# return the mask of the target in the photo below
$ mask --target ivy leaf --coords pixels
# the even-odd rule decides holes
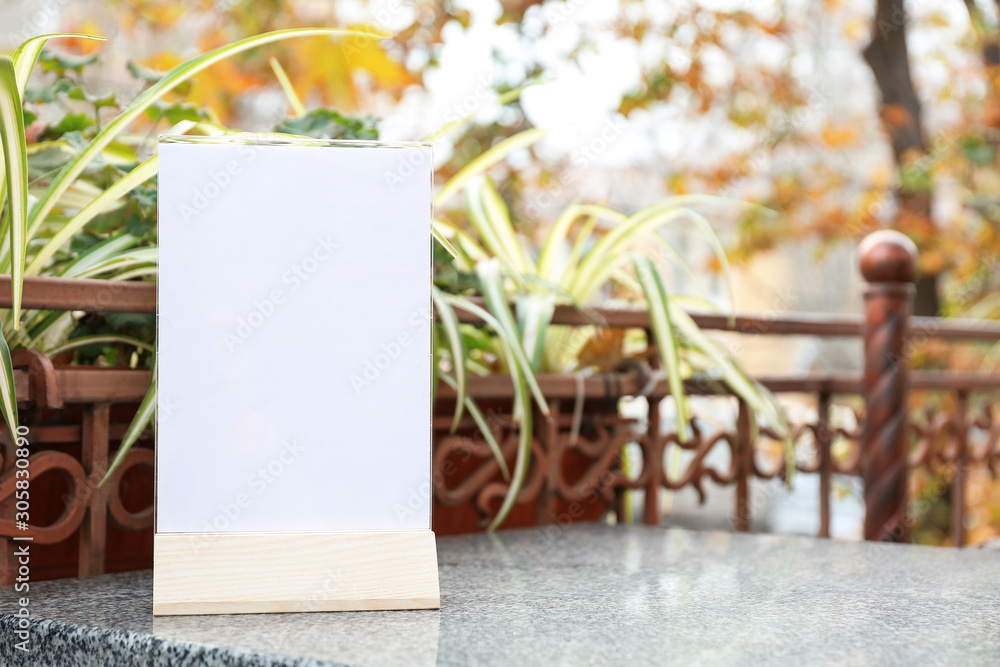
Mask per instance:
[[[41,139],[57,139],[65,134],[73,132],[80,132],[94,125],[94,119],[86,114],[68,114],[61,119],[58,123],[48,126],[41,135]]]
[[[62,138],[62,139],[68,143],[72,148],[79,152],[87,148],[89,142],[85,139],[79,131],[66,132]]]
[[[164,76],[165,72],[142,66],[134,61],[129,60],[126,65],[127,69],[134,78],[138,79],[150,84],[156,83]]]
[[[85,226],[86,231],[101,234],[106,234],[114,231],[125,225],[128,215],[128,207],[124,206],[119,206],[96,216]]]
[[[60,168],[70,159],[71,154],[61,147],[54,146],[32,152],[27,156],[28,165],[33,177],[51,172]]]
[[[318,109],[300,117],[286,120],[276,127],[274,131],[282,133],[306,136],[322,139],[374,140],[378,138],[377,120],[369,117],[352,117],[344,115],[333,109]]]
[[[64,54],[46,50],[41,53],[39,60],[45,72],[55,72],[59,74],[63,74],[68,71],[81,72],[87,66],[94,63],[99,59],[97,54],[84,55]]]
[[[116,96],[112,93],[102,97],[91,95],[82,89],[83,88],[78,86],[68,91],[67,95],[70,99],[84,101],[92,105],[96,108],[111,107],[118,107]]]
[[[87,250],[102,241],[101,238],[93,234],[86,232],[80,232],[73,236],[70,242],[70,250],[74,253],[79,253]]]
[[[155,121],[160,118],[165,118],[171,125],[176,124],[182,121],[190,121],[197,122],[207,119],[207,114],[203,111],[199,110],[194,104],[188,103],[173,103],[175,104],[157,102],[146,110],[145,114],[151,120]]]
[[[74,83],[65,78],[61,78],[56,80],[51,84],[47,86],[28,88],[25,91],[24,97],[25,101],[36,104],[53,102],[59,96],[68,93],[76,87]]]
[[[125,221],[125,229],[127,233],[133,236],[141,238],[151,232],[155,226],[155,220],[142,216],[138,212],[133,210],[128,216]]]

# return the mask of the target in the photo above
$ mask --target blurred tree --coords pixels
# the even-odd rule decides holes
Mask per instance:
[[[353,111],[366,106],[365,96],[386,96],[398,100],[407,86],[419,83],[419,78],[389,51],[389,44],[356,37],[334,42],[336,49],[328,39],[307,39],[278,43],[223,62],[202,73],[185,94],[187,102],[211,110],[222,123],[232,123],[248,103],[248,96],[276,83],[268,56],[274,56],[284,67],[296,93],[307,105],[330,107]],[[138,63],[155,70],[165,71],[194,52],[202,52],[239,39],[271,30],[324,25],[359,27],[337,20],[333,2],[319,15],[311,4],[285,0],[110,0],[110,5],[121,19],[122,30],[134,35],[159,34],[167,44],[175,41],[186,46],[184,54],[166,50]],[[169,35],[183,34],[183,40],[168,40]],[[77,29],[88,28],[85,20]]]
[[[637,0],[618,0],[616,13],[602,13],[603,4],[575,0],[501,0],[497,3],[456,3],[451,0],[392,3],[289,0],[108,0],[127,36],[140,40],[151,35],[175,49],[204,49],[266,30],[312,25],[393,27],[395,41],[348,43],[337,49],[321,39],[290,42],[213,67],[152,115],[151,120],[207,113],[229,124],[241,115],[257,93],[279,90],[270,55],[280,63],[306,112],[283,127],[294,131],[361,136],[375,131],[365,118],[342,124],[340,114],[319,107],[378,114],[373,100],[396,101],[442,63],[448,35],[472,28],[475,16],[490,12],[505,47],[494,46],[498,93],[558,74],[567,63],[584,73],[611,43],[632,46],[638,82],[617,99],[616,122],[626,117],[648,141],[650,158],[639,167],[669,193],[714,193],[758,202],[780,213],[777,217],[750,213],[737,221],[733,257],[746,258],[792,239],[855,243],[875,227],[893,225],[916,240],[922,254],[917,312],[1000,317],[1000,27],[997,0],[947,0],[933,5],[915,0],[780,0],[770,3]],[[532,205],[542,192],[552,199],[601,197],[575,180],[573,155],[560,155],[495,175],[519,230],[529,235],[544,212]],[[530,121],[517,101],[453,137],[439,174],[442,180],[505,137],[530,126]],[[984,364],[981,352],[943,352],[929,346],[916,352],[915,364],[972,368]],[[152,80],[184,56],[167,50],[132,66],[136,78]],[[919,75],[929,61],[944,72],[943,83]],[[920,30],[925,44],[922,57],[907,39]],[[95,21],[85,18],[70,28],[97,33]],[[452,285],[464,285],[468,275],[440,275]],[[81,41],[75,52],[87,56],[97,45]],[[70,121],[45,131],[73,133]],[[950,198],[960,201],[944,213],[934,211]],[[995,485],[981,496],[997,505]],[[877,108],[868,103],[868,90],[875,91]],[[965,12],[969,26],[954,24]],[[852,78],[860,66],[864,79]]]
[[[879,117],[888,136],[897,168],[904,171],[926,157],[927,149],[923,128],[921,103],[912,81],[907,43],[907,17],[904,0],[877,0],[872,23],[871,40],[862,53],[871,69],[880,92]],[[921,246],[927,246],[937,233],[931,218],[931,192],[927,179],[901,178],[895,193],[897,204],[895,226],[918,238]],[[917,315],[937,315],[939,311],[937,288],[937,273],[925,270],[918,278],[914,310]]]

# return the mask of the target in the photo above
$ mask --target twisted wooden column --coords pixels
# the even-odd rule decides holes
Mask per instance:
[[[861,244],[860,270],[867,283],[864,293],[866,323],[865,348],[864,390],[866,413],[863,435],[863,466],[865,505],[864,539],[868,540],[905,541],[909,538],[907,520],[907,442],[906,438],[908,375],[907,329],[914,292],[917,252],[913,243],[902,234],[889,230],[880,230],[866,237]]]

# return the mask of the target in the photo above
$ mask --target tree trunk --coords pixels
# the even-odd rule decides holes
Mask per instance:
[[[874,75],[881,96],[879,112],[883,127],[889,137],[897,169],[905,168],[907,162],[927,155],[927,148],[923,131],[921,104],[914,87],[911,77],[906,40],[906,16],[904,0],[876,0],[876,9],[872,27],[871,41],[862,53]],[[896,193],[897,217],[894,226],[910,233],[918,230],[933,233],[931,218],[931,192],[913,191],[901,185]],[[938,315],[938,275],[922,274],[918,280],[913,312],[918,315]]]

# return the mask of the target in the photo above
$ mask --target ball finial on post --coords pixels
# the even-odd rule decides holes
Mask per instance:
[[[917,266],[917,251],[913,242],[901,233],[890,230],[881,230],[868,235],[860,244],[860,270],[867,283],[864,290],[865,316],[863,389],[866,411],[862,437],[862,469],[866,510],[863,533],[866,540],[907,541],[909,536],[907,463],[908,457],[907,416],[909,364],[908,360],[907,331]]]
[[[860,245],[860,270],[865,280],[870,283],[894,282],[913,283],[916,277],[917,248],[909,238],[895,230],[884,229],[872,233],[865,237]]]

